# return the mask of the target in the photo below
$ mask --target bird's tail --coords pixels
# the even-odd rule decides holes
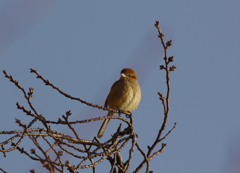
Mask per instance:
[[[97,135],[98,138],[101,138],[103,135],[108,124],[110,120],[111,119],[105,119],[100,129],[99,130],[99,131]],[[114,112],[108,112],[107,116],[111,116],[115,114]]]

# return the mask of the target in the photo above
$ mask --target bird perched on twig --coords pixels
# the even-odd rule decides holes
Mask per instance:
[[[121,75],[120,79],[113,84],[107,98],[106,97],[105,105],[103,106],[107,107],[107,106],[112,109],[118,110],[119,109],[125,111],[132,111],[137,108],[138,104],[140,103],[141,97],[141,90],[139,85],[138,82],[137,74],[136,73],[133,69],[129,68],[126,68],[121,71]],[[102,137],[107,126],[110,120],[111,119],[105,119],[100,129],[99,130],[97,137],[100,138]],[[109,111],[107,115],[107,116],[111,116],[115,114],[114,112]]]

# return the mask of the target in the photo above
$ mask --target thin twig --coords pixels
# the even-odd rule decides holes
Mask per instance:
[[[176,68],[176,66],[173,66],[169,68],[169,63],[174,61],[173,60],[174,56],[167,58],[167,50],[172,44],[172,40],[168,41],[165,45],[164,40],[164,35],[161,31],[161,29],[159,26],[159,21],[156,21],[155,25],[154,25],[157,29],[159,34],[158,37],[160,38],[162,46],[163,46],[164,50],[164,57],[165,67],[164,65],[160,65],[160,70],[165,70],[166,74],[167,93],[166,100],[162,93],[158,92],[158,94],[160,97],[160,99],[162,102],[164,110],[164,119],[161,127],[155,140],[152,145],[153,146],[148,146],[147,159],[144,159],[136,169],[134,172],[136,173],[139,172],[142,167],[154,156],[162,152],[164,147],[167,145],[163,143],[162,144],[162,148],[157,152],[156,152],[150,157],[151,154],[155,148],[161,140],[161,136],[163,132],[165,129],[168,119],[168,117],[170,109],[169,103],[170,91],[171,90],[170,85],[170,71],[174,71]],[[173,129],[169,131],[169,133],[162,138],[162,140],[172,132],[176,125],[176,123]]]

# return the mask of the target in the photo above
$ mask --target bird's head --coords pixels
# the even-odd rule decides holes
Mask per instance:
[[[121,79],[122,79],[137,80],[138,78],[137,79],[137,75],[135,71],[136,70],[134,70],[130,68],[126,68],[122,70],[121,73]]]

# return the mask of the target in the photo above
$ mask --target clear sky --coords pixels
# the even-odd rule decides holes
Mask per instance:
[[[146,153],[147,145],[151,145],[163,121],[163,109],[156,92],[166,93],[165,72],[159,70],[159,65],[163,64],[163,51],[154,22],[159,19],[162,31],[165,35],[165,41],[172,39],[174,44],[168,51],[169,56],[174,55],[176,60],[172,63],[178,67],[176,71],[171,73],[171,83],[170,110],[169,119],[165,133],[177,122],[177,127],[164,141],[167,145],[162,153],[155,157],[151,162],[151,168],[154,172],[183,173],[240,173],[240,163],[240,105],[240,69],[240,33],[240,1],[234,0],[207,0],[195,1],[189,0],[155,1],[59,1],[55,0],[41,1],[24,0],[20,1],[0,0],[0,70],[5,70],[15,78],[27,91],[29,86],[35,88],[32,101],[38,112],[50,120],[56,120],[71,108],[72,112],[71,119],[78,120],[107,115],[105,111],[94,109],[75,101],[69,100],[41,82],[35,75],[30,73],[30,68],[36,69],[40,74],[61,89],[71,95],[96,104],[103,105],[111,86],[120,76],[121,69],[128,67],[136,69],[142,92],[142,100],[137,110],[133,113],[135,130],[139,135],[138,142]],[[2,75],[0,77],[1,88],[0,93],[0,130],[12,130],[21,129],[15,122],[15,118],[21,119],[23,123],[29,123],[32,118],[27,116],[15,107],[17,102],[29,109],[21,91]],[[9,172],[28,172],[33,168],[38,172],[42,172],[41,165],[16,151],[8,153],[6,158],[0,155],[0,167]],[[79,125],[75,126],[81,138],[92,139],[96,134],[102,122],[95,122],[85,125]],[[132,172],[143,159],[139,152],[135,150],[132,163],[129,171]],[[120,122],[115,120],[110,122],[105,134],[106,139]],[[99,172],[104,172],[109,165],[107,161],[96,167]],[[35,146],[30,141],[25,141],[19,146],[28,149]],[[64,132],[68,129],[52,126]],[[7,136],[0,135],[1,143]]]

